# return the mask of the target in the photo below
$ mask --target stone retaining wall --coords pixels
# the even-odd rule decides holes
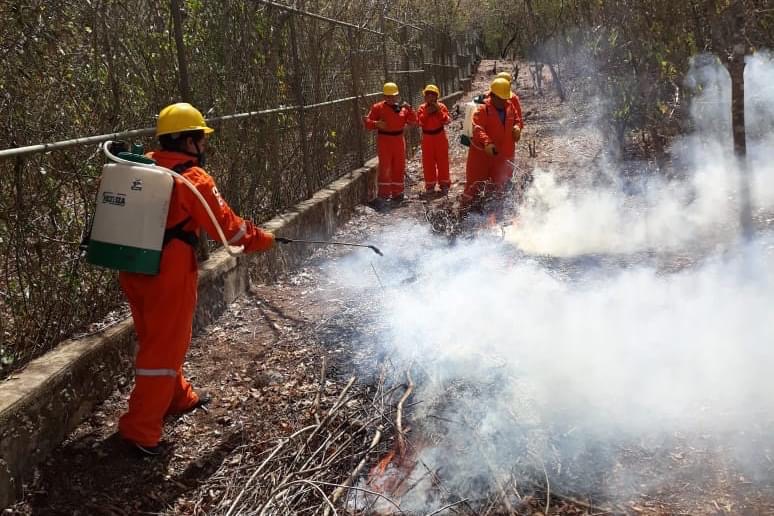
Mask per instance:
[[[131,369],[135,343],[132,319],[126,319],[94,335],[65,341],[52,351],[28,364],[24,369],[0,383],[0,508],[12,504],[21,494],[22,483],[37,464],[46,458],[92,411],[94,406],[106,398],[115,388],[115,379]],[[208,325],[248,288],[250,271],[260,280],[270,281],[279,273],[290,270],[303,262],[313,250],[313,246],[293,245],[277,246],[272,251],[235,259],[222,250],[212,254],[200,267],[199,298],[194,325],[195,331]],[[353,171],[283,214],[264,224],[266,229],[282,237],[324,239],[333,235],[339,225],[346,221],[357,205],[373,199],[376,194],[377,160],[373,159],[363,167]],[[462,97],[463,92],[457,92],[442,99],[450,106]]]

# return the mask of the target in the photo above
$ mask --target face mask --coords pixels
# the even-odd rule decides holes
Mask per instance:
[[[400,107],[397,103],[392,105],[392,108],[395,113],[400,113],[401,109],[401,105]]]
[[[201,150],[197,141],[194,144],[197,152],[196,156],[198,161],[198,165],[201,167],[204,167],[206,163],[206,153]]]

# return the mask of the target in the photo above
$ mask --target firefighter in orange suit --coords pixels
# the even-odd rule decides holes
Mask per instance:
[[[514,108],[516,112],[517,118],[517,124],[519,128],[519,136],[516,140],[517,144],[519,140],[522,129],[523,131],[524,125],[522,113],[522,109],[518,95],[512,91],[511,94],[510,101]],[[513,83],[511,74],[507,72],[499,72],[496,77],[506,79],[513,88]]]
[[[473,115],[473,134],[466,164],[466,186],[462,196],[462,208],[469,208],[476,198],[494,191],[501,191],[512,175],[512,162],[515,151],[515,139],[519,130],[517,123],[515,110],[510,102],[510,85],[505,78],[496,78],[491,84],[489,93],[484,102]]]
[[[447,107],[443,103],[438,101],[440,90],[436,85],[430,84],[423,91],[425,101],[417,110],[418,123],[422,130],[422,161],[426,193],[433,192],[437,183],[442,193],[446,194],[450,187],[449,162],[449,147],[445,127],[451,121]]]
[[[393,200],[399,202],[404,199],[404,179],[406,164],[406,151],[404,135],[404,129],[406,124],[416,124],[416,115],[409,104],[405,102],[398,104],[399,87],[394,83],[389,82],[384,84],[383,91],[384,99],[373,105],[365,119],[365,125],[368,130],[377,130],[378,180],[378,196],[380,200]]]
[[[159,274],[150,275],[122,272],[119,278],[121,287],[129,302],[138,339],[134,388],[129,399],[128,410],[119,420],[119,434],[145,456],[159,455],[163,450],[160,443],[164,416],[171,414],[185,413],[209,402],[209,395],[197,394],[183,376],[182,366],[190,343],[193,317],[197,298],[197,264],[195,248],[201,228],[214,237],[217,233],[204,207],[191,191],[176,179],[171,197]],[[275,237],[236,215],[220,195],[211,176],[203,168],[207,135],[213,132],[197,109],[186,103],[177,103],[164,108],[159,115],[156,130],[161,149],[147,154],[160,165],[175,171],[193,183],[204,198],[217,219],[230,244],[244,246],[245,252],[268,250],[274,245]]]

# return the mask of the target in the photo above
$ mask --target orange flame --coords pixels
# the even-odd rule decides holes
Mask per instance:
[[[392,461],[396,454],[395,450],[390,450],[375,466],[371,473],[378,472],[378,474],[383,474],[386,470],[389,465]]]

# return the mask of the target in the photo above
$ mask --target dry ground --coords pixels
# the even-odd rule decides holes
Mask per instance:
[[[165,438],[173,447],[161,460],[137,459],[127,451],[115,434],[117,418],[125,409],[131,378],[116,378],[117,390],[37,470],[34,479],[25,486],[25,498],[9,512],[23,514],[211,514],[224,512],[233,496],[234,480],[254,468],[259,454],[271,449],[276,442],[315,420],[312,410],[319,386],[322,357],[326,357],[327,367],[322,405],[329,408],[351,374],[359,375],[355,390],[362,399],[370,399],[379,380],[382,353],[374,346],[381,328],[377,315],[378,279],[358,294],[342,287],[328,267],[351,252],[369,253],[364,250],[320,249],[306,266],[271,285],[256,285],[215,323],[194,338],[185,370],[194,385],[212,389],[215,399],[208,412],[198,411],[167,422]],[[714,463],[703,451],[674,449],[654,458],[632,449],[629,458],[656,477],[662,466],[686,472],[687,484],[666,486],[662,493],[646,493],[626,504],[613,507],[613,512],[637,513],[774,514],[774,497],[768,488],[734,476],[725,465]],[[552,94],[536,95],[524,69],[519,78],[519,90],[528,123],[517,159],[518,173],[529,173],[535,165],[551,165],[570,174],[578,167],[591,166],[601,153],[601,142],[580,129],[589,123],[588,110],[581,97],[571,92],[569,101],[561,105]],[[426,224],[428,215],[451,208],[463,186],[465,149],[456,143],[462,119],[454,120],[450,134],[454,183],[451,197],[424,202],[417,197],[422,188],[420,163],[417,157],[409,163],[409,201],[383,214],[366,207],[359,208],[355,217],[339,232],[336,239],[361,241],[403,220]],[[554,492],[551,513],[587,514],[595,511],[569,496]],[[522,514],[543,511],[544,486],[539,484],[517,509]],[[473,92],[485,90],[494,70],[492,61],[484,61],[474,82]],[[394,434],[388,427],[383,449],[392,447]],[[535,143],[537,158],[527,156],[526,142]],[[577,136],[566,138],[566,128],[578,127]],[[462,505],[453,509],[468,514],[472,513]]]

